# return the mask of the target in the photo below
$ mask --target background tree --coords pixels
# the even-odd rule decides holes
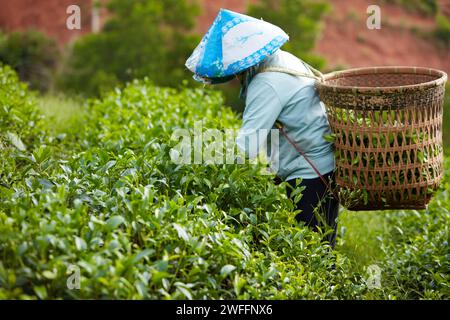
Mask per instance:
[[[322,68],[325,64],[325,60],[317,55],[311,54],[311,50],[313,49],[320,32],[322,26],[321,21],[324,15],[329,9],[329,5],[323,2],[308,0],[259,0],[258,2],[249,6],[248,14],[256,18],[261,18],[280,27],[290,36],[290,40],[283,46],[283,49],[305,60],[305,61],[318,68]]]
[[[53,78],[58,62],[60,55],[58,47],[55,41],[39,31],[30,30],[18,31],[7,34],[0,34],[0,62],[11,66],[17,73],[21,81],[27,82],[31,88],[42,92],[50,89],[53,83]]]
[[[250,4],[247,11],[247,14],[256,18],[262,18],[266,21],[281,27],[290,36],[290,40],[283,45],[282,49],[288,51],[297,56],[303,59],[310,64],[317,68],[323,68],[325,64],[325,59],[317,55],[311,53],[321,29],[321,19],[329,8],[328,4],[315,1],[305,0],[260,0],[254,4]],[[235,110],[242,111],[244,107],[244,101],[241,101],[238,97],[240,85],[235,81],[231,86],[229,84],[217,87],[223,92],[228,104],[232,106]]]
[[[176,86],[191,76],[184,66],[185,61],[199,40],[198,36],[192,33],[196,18],[199,13],[199,8],[196,2],[183,0],[167,0],[163,1],[143,0],[110,0],[107,5],[111,17],[106,23],[102,31],[96,34],[92,34],[82,37],[75,43],[69,56],[60,82],[63,89],[89,95],[95,95],[116,85],[137,78],[149,77],[155,84],[165,86]]]

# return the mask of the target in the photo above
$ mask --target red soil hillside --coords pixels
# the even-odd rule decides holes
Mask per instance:
[[[442,69],[450,73],[450,49],[441,48],[431,39],[426,39],[422,34],[433,29],[435,24],[434,18],[408,12],[402,6],[388,5],[379,0],[328,0],[333,8],[324,21],[324,29],[314,51],[325,57],[327,62],[327,69],[333,69],[338,66],[343,67],[386,65],[403,65],[426,66]],[[58,41],[62,45],[71,41],[83,34],[91,31],[92,6],[93,0],[0,0],[0,30],[9,31],[30,28],[36,28],[45,32]],[[244,13],[249,3],[259,0],[198,0],[204,11],[198,20],[198,31],[204,33],[212,22],[221,7]],[[69,4],[76,4],[81,7],[82,19],[82,30],[68,30],[65,25],[67,16],[66,9]],[[369,4],[378,4],[381,8],[381,30],[369,30],[366,26],[367,15],[366,10]],[[440,11],[450,17],[450,0],[439,0]],[[108,16],[102,11],[100,17],[102,21]]]
[[[407,65],[431,67],[440,69],[450,73],[450,50],[439,46],[434,40],[424,35],[428,31],[433,30],[435,24],[434,17],[427,17],[423,15],[406,11],[403,7],[385,4],[380,1],[366,0],[329,0],[333,7],[324,22],[324,29],[314,51],[325,57],[327,62],[327,68],[332,69],[338,66],[345,67],[352,67],[386,65]],[[369,4],[378,4],[381,9],[381,30],[371,30],[366,27],[366,22],[368,15],[366,11]],[[450,0],[444,0],[440,2],[441,11],[448,14],[450,5]]]
[[[0,0],[0,30],[7,31],[23,30],[31,28],[42,31],[56,40],[61,45],[77,38],[83,34],[91,32],[91,24],[92,0],[21,0]],[[68,16],[66,11],[69,5],[79,5],[81,12],[81,30],[68,30],[66,26],[66,20]]]
[[[333,69],[337,67],[352,67],[386,65],[408,65],[438,68],[450,73],[450,49],[440,48],[435,41],[419,34],[432,30],[435,25],[434,17],[427,17],[423,15],[409,12],[399,5],[386,5],[383,1],[369,0],[329,0],[332,9],[325,19],[323,31],[314,51],[325,57],[327,62],[327,69]],[[248,4],[258,0],[202,0],[203,13],[199,20],[198,31],[205,33],[220,8],[225,8],[244,13]],[[381,30],[369,30],[366,25],[368,14],[366,13],[367,7],[372,4],[378,4],[381,9]],[[442,12],[450,15],[450,0],[440,0],[439,5]]]

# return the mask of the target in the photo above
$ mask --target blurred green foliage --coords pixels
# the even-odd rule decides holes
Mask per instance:
[[[52,85],[54,75],[60,55],[59,50],[55,41],[39,31],[30,30],[18,31],[7,34],[0,35],[0,62],[11,66],[18,74],[20,79],[28,83],[31,88],[42,92],[50,89]]]
[[[436,0],[385,0],[385,2],[393,4],[396,4],[400,5],[410,11],[432,16],[433,15],[437,13],[438,9],[438,1]]]
[[[65,135],[68,130],[72,130],[76,132],[84,125],[83,117],[87,111],[85,107],[86,103],[83,99],[77,99],[73,97],[64,96],[62,93],[56,94],[52,93],[50,94],[41,95],[37,97],[37,102],[39,109],[45,116],[43,120],[45,126],[50,129],[51,133],[56,136],[61,134]]]
[[[447,82],[444,101],[443,128],[443,138],[444,150],[446,154],[446,155],[450,155],[450,84],[448,83]]]
[[[313,54],[311,52],[320,33],[321,27],[321,20],[326,12],[331,8],[327,3],[323,2],[307,0],[283,0],[279,1],[271,0],[261,0],[256,3],[249,6],[248,14],[256,18],[262,18],[280,27],[290,36],[290,40],[283,46],[283,49],[303,59],[310,64],[317,68],[323,68],[325,64],[325,60],[323,58]]]
[[[439,14],[436,18],[436,27],[434,33],[437,40],[447,47],[450,48],[450,21],[446,16]]]
[[[106,4],[111,16],[101,32],[82,37],[74,44],[59,82],[62,89],[91,96],[110,89],[116,85],[138,78],[149,77],[155,84],[165,86],[177,86],[184,80],[191,76],[184,66],[185,61],[199,40],[198,36],[192,33],[196,18],[199,13],[199,7],[196,2],[181,0],[167,0],[163,1],[141,0],[122,1],[118,0],[111,0]]]

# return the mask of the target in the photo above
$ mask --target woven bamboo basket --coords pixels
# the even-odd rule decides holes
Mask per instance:
[[[374,67],[354,69],[327,74],[316,85],[322,101],[326,106],[328,118],[335,139],[336,153],[336,179],[342,204],[350,210],[424,209],[440,182],[443,172],[442,126],[444,93],[447,76],[444,72],[428,68],[408,67]]]

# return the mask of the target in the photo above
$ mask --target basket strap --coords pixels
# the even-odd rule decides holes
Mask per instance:
[[[311,78],[321,82],[325,81],[322,73],[308,64],[302,61],[306,68],[310,70],[312,74],[305,73],[291,69],[282,67],[268,67],[258,70],[258,73],[263,72],[279,72],[288,74],[296,76],[305,77]],[[339,198],[328,182],[314,165],[306,154],[287,134],[282,124],[277,121],[276,125],[281,133],[286,139],[303,157],[309,164],[313,169],[327,188],[331,191],[334,198],[339,202]]]
[[[325,81],[324,80],[324,76],[320,71],[305,63],[304,62],[305,67],[310,70],[312,74],[302,72],[288,68],[282,67],[268,67],[258,70],[258,73],[265,72],[279,72],[289,74],[294,76],[305,77],[311,78],[321,82]]]
[[[313,169],[318,176],[319,176],[321,180],[328,189],[332,194],[335,199],[335,200],[339,202],[339,198],[328,182],[319,171],[311,161],[304,151],[293,141],[285,131],[284,127],[281,123],[277,121],[276,125],[281,133],[292,146],[300,153]]]

